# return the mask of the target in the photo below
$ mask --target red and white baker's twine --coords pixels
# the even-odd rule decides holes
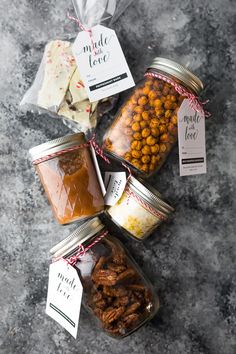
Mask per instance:
[[[181,95],[189,99],[190,101],[190,106],[196,111],[202,114],[203,112],[205,116],[205,117],[209,117],[212,115],[209,112],[204,110],[203,105],[204,105],[209,102],[209,100],[202,102],[200,100],[196,95],[188,91],[182,86],[180,85],[170,78],[168,78],[165,76],[159,73],[148,72],[143,76],[148,76],[160,79],[168,83],[172,86],[173,86],[176,91]]]
[[[102,148],[97,144],[95,137],[95,135],[93,135],[91,139],[86,143],[73,146],[59,151],[37,159],[33,161],[33,164],[36,165],[43,162],[48,160],[65,153],[79,149],[84,148],[91,147],[91,145],[94,149],[97,155],[99,155],[103,160],[109,164],[110,164],[110,161],[105,155]]]
[[[77,250],[76,254],[67,259],[64,259],[68,262],[67,263],[73,266],[77,263],[77,261],[83,257],[86,252],[90,249],[96,244],[100,242],[108,233],[108,231],[105,231],[99,236],[91,243],[90,243],[85,249],[83,245],[80,245],[79,249]]]
[[[72,20],[72,21],[76,22],[81,29],[83,31],[87,32],[89,34],[92,46],[92,48],[95,55],[96,53],[95,45],[93,39],[92,31],[91,29],[87,29],[78,18],[76,18],[70,15],[68,11],[67,15],[68,19]]]
[[[130,197],[131,197],[143,207],[147,210],[152,214],[163,221],[167,219],[168,218],[164,216],[155,209],[153,208],[140,197],[136,194],[128,187],[126,187],[125,191],[129,198]]]

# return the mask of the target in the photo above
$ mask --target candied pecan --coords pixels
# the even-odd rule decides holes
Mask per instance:
[[[111,270],[105,270],[101,269],[96,271],[95,271],[92,276],[92,280],[97,284],[102,285],[106,285],[111,286],[116,284],[117,280],[117,273]]]
[[[127,294],[127,290],[123,287],[121,286],[117,287],[113,287],[105,286],[103,288],[103,293],[106,295],[113,297],[118,297],[125,296]]]
[[[124,313],[125,309],[126,308],[122,306],[118,308],[112,308],[114,309],[104,311],[102,317],[102,321],[106,324],[112,323],[113,322],[120,318],[123,313]]]
[[[128,305],[129,301],[129,296],[124,296],[120,297],[116,298],[116,299],[113,304],[118,307],[120,306],[124,306]]]
[[[116,264],[120,265],[124,265],[125,263],[125,257],[124,253],[123,253],[119,251],[115,253],[113,251],[113,262]]]
[[[104,299],[100,299],[102,300],[96,302],[95,304],[97,308],[102,309],[104,310],[106,306],[106,301]]]
[[[92,302],[95,303],[98,301],[102,300],[102,293],[97,291],[92,297]]]
[[[141,303],[140,302],[136,302],[132,304],[127,308],[127,309],[124,314],[124,316],[125,316],[129,315],[133,313],[140,307]]]
[[[139,315],[137,313],[133,313],[131,314],[130,314],[123,318],[124,327],[130,327],[130,326],[135,324],[138,320],[139,319]]]
[[[117,279],[117,283],[118,282],[122,280],[124,280],[128,278],[132,277],[136,275],[136,271],[132,268],[128,268],[128,269],[118,275]]]
[[[102,267],[106,260],[106,258],[102,256],[103,257],[100,257],[94,268],[94,272],[102,268]]]
[[[125,265],[121,265],[112,263],[110,263],[107,265],[108,269],[110,269],[114,271],[119,274],[119,273],[123,272],[126,268],[126,266]]]

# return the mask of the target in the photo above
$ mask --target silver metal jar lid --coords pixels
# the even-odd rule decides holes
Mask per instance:
[[[186,86],[196,93],[197,94],[198,94],[202,91],[204,86],[203,85],[202,81],[195,75],[193,73],[183,66],[174,61],[168,59],[157,57],[153,59],[153,61],[149,68],[150,69],[156,69],[168,74],[180,80]]]
[[[85,137],[84,133],[78,133],[70,135],[69,135],[52,140],[42,144],[34,147],[29,150],[29,153],[31,157],[32,161],[48,156],[48,155],[56,153],[60,151],[77,145],[80,144],[86,143]]]
[[[131,176],[128,182],[128,187],[136,194],[140,197],[152,207],[157,210],[163,214],[163,216],[167,218],[169,214],[173,212],[175,210],[169,204],[164,201],[162,195],[154,188],[149,185],[145,182],[140,180],[138,180],[132,176]]]
[[[88,221],[82,224],[73,232],[70,235],[50,249],[50,253],[51,257],[55,258],[62,257],[70,253],[80,245],[100,231],[104,228],[104,226],[98,217],[93,218]]]

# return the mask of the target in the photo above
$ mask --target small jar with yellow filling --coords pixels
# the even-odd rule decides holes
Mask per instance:
[[[107,209],[107,214],[112,220],[116,224],[127,234],[137,240],[142,240],[149,236],[162,222],[167,220],[169,216],[174,210],[169,204],[164,201],[160,193],[155,189],[145,183],[145,185],[132,176],[128,181],[125,189],[121,197],[117,203]]]

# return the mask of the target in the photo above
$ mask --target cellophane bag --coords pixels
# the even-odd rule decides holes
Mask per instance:
[[[74,132],[81,131],[87,134],[94,130],[97,124],[98,118],[113,108],[118,96],[109,97],[99,101],[94,102],[90,102],[82,81],[75,59],[72,53],[72,47],[73,41],[56,39],[51,41],[45,46],[43,57],[34,81],[32,85],[25,94],[20,104],[23,110],[41,113],[49,112],[51,117],[60,117],[66,125],[70,127]],[[117,21],[120,16],[127,8],[133,0],[72,0],[77,17],[84,28],[88,29],[98,24],[104,24],[111,27]]]

